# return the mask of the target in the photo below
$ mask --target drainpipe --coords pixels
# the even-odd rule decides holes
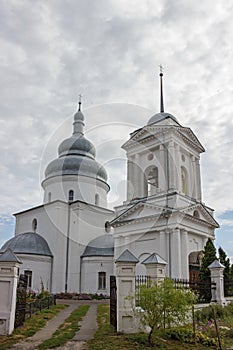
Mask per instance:
[[[69,260],[69,252],[70,236],[70,203],[68,203],[68,214],[67,231],[67,235],[66,252],[66,261],[65,278],[65,291],[67,294],[68,286],[68,276]]]

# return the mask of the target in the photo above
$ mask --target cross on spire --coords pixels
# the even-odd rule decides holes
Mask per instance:
[[[79,94],[79,103],[78,101],[79,106],[78,111],[81,111],[81,107],[82,101],[81,102],[82,96],[83,95]]]

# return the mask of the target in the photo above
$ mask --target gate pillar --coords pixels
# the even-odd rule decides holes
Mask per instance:
[[[17,282],[19,274],[19,267],[21,263],[22,263],[12,251],[11,249],[7,249],[0,257],[0,288],[1,292],[0,303],[0,335],[7,335],[12,333],[14,329],[15,313],[16,304],[16,300]]]
[[[135,310],[135,267],[139,260],[127,249],[119,256],[119,258],[115,261],[116,265],[116,271],[117,293],[117,331],[127,333],[134,333],[137,331],[136,327],[134,314]]]
[[[218,260],[216,260],[208,266],[209,269],[211,273],[211,282],[214,282],[216,285],[216,289],[212,289],[212,297],[211,302],[213,303],[217,303],[225,306],[226,302],[224,295],[224,280],[223,273],[225,266],[221,264]]]

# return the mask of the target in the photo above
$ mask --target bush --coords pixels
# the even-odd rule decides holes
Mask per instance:
[[[173,340],[177,340],[183,343],[187,343],[192,344],[194,343],[194,334],[192,329],[189,325],[185,327],[178,327],[172,328],[166,331],[166,334],[168,338]],[[216,346],[217,342],[217,338],[211,338],[199,331],[196,331],[196,342],[202,344],[206,346]]]
[[[232,306],[228,307],[223,307],[220,305],[215,305],[211,306],[205,307],[200,310],[197,310],[195,313],[195,317],[196,321],[205,323],[209,321],[213,321],[213,309],[215,313],[215,317],[218,319],[225,319],[230,316],[232,315],[233,308]]]

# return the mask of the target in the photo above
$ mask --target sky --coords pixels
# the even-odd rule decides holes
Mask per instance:
[[[204,0],[200,4],[195,0],[107,0],[0,0],[0,72],[1,76],[0,95],[0,175],[0,246],[14,234],[14,213],[41,204],[43,193],[40,185],[46,165],[57,156],[57,145],[72,133],[72,119],[77,107],[78,95],[82,94],[82,103],[86,127],[86,135],[96,146],[97,158],[107,169],[112,190],[109,196],[110,207],[120,203],[125,197],[125,153],[120,147],[128,138],[130,132],[145,125],[150,117],[159,111],[159,64],[164,66],[164,89],[165,111],[172,113],[183,126],[191,127],[206,150],[201,159],[203,198],[204,203],[215,209],[215,216],[221,226],[216,232],[215,247],[221,246],[233,260],[233,151],[233,105],[232,101],[233,89],[233,23],[232,18],[233,4],[231,0],[220,1]]]

